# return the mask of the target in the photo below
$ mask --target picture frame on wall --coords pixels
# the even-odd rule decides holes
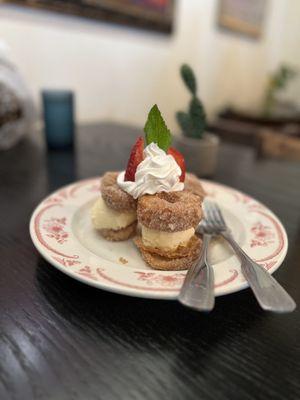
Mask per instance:
[[[175,0],[0,0],[0,3],[9,3],[21,6],[47,10],[67,14],[75,15],[96,20],[100,20],[125,25],[166,33],[171,33],[173,26],[173,20],[175,4]]]
[[[218,26],[221,28],[232,32],[241,34],[256,39],[258,39],[262,36],[267,7],[267,0],[219,0],[218,11]]]

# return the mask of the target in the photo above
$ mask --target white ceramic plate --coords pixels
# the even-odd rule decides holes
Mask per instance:
[[[99,177],[77,182],[61,189],[52,194],[40,203],[33,213],[30,223],[30,234],[36,248],[47,261],[66,274],[82,282],[104,290],[133,296],[162,299],[176,299],[185,276],[185,271],[159,271],[148,268],[131,240],[115,243],[104,240],[92,227],[88,211],[99,194]],[[285,230],[278,218],[266,207],[249,196],[228,187],[208,181],[201,181],[210,198],[217,202],[223,211],[226,221],[233,231],[236,239],[248,254],[271,273],[279,267],[287,252],[288,242]],[[214,270],[215,278],[215,296],[223,295],[240,290],[248,286],[241,272],[239,262],[226,243],[216,239],[211,246],[210,257]]]

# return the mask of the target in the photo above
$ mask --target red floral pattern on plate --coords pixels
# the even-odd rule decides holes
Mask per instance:
[[[177,292],[180,288],[183,282],[186,273],[176,273],[172,275],[165,275],[159,274],[155,272],[149,272],[135,271],[134,273],[139,275],[138,281],[139,280],[146,282],[146,286],[137,285],[121,281],[110,276],[106,273],[105,269],[101,268],[97,268],[97,273],[101,279],[103,279],[111,283],[125,287],[138,290],[154,291],[161,292]],[[215,283],[214,287],[219,288],[227,285],[232,282],[238,278],[239,274],[237,270],[233,269],[234,270],[230,270],[231,275],[227,278],[221,282]]]
[[[99,188],[101,178],[90,178],[92,179],[87,179],[80,181],[77,183],[71,186],[71,188],[69,192],[69,196],[72,198],[76,198],[77,196],[77,192],[83,188],[87,189],[87,187],[91,184],[93,185],[91,186],[98,185]]]
[[[65,217],[61,218],[52,218],[45,220],[45,221],[43,225],[43,229],[48,233],[45,235],[56,240],[58,244],[62,244],[68,240],[66,239],[70,236],[69,235],[64,229],[64,228],[66,224],[66,219]]]
[[[66,267],[68,267],[80,264],[82,263],[78,260],[63,258],[57,257],[55,256],[51,257],[62,265]]]
[[[51,196],[44,200],[43,204],[55,204],[55,203],[57,204],[62,202],[62,199],[54,195],[52,196]]]
[[[93,273],[91,268],[90,266],[86,266],[82,268],[76,273],[82,276],[86,277],[92,280],[96,281],[98,280],[97,276]]]
[[[277,262],[277,260],[272,261],[263,263],[259,263],[259,265],[260,265],[267,270],[268,270],[274,266]]]
[[[176,273],[172,275],[166,275],[158,274],[154,272],[146,272],[134,271],[136,272],[134,273],[138,275],[138,280],[141,281],[146,282],[148,286],[156,285],[160,285],[164,287],[172,287],[176,286],[181,285],[184,279],[185,275],[186,274],[180,273]]]
[[[275,235],[273,231],[272,227],[265,225],[260,222],[258,222],[251,228],[251,232],[254,236],[251,241],[250,246],[253,247],[265,247],[269,245],[270,244],[274,243]]]

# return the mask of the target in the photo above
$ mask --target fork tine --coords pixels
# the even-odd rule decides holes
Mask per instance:
[[[209,219],[207,211],[207,201],[204,201],[203,206],[203,210],[204,218],[206,221],[207,223]]]
[[[209,225],[215,228],[216,226],[216,222],[211,205],[212,204],[208,201],[205,201],[204,208],[204,217],[205,219]]]
[[[219,228],[220,229],[226,229],[226,224],[220,209],[216,203],[208,201],[206,204],[207,214],[210,221],[214,226]]]
[[[211,222],[211,217],[210,213],[209,202],[205,200],[204,205],[203,203],[204,207],[203,208],[204,218],[206,221],[206,222],[210,224]]]
[[[211,204],[213,205],[214,213],[215,213],[217,218],[224,227],[226,227],[226,223],[224,219],[223,215],[219,206],[215,203]]]

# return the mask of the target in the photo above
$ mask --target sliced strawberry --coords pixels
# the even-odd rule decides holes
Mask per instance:
[[[171,154],[181,169],[182,173],[180,177],[180,181],[183,182],[185,181],[186,168],[185,161],[183,156],[179,151],[172,147],[170,147],[167,152],[170,156]]]
[[[126,170],[124,180],[127,181],[133,181],[135,180],[135,176],[136,170],[138,166],[143,159],[144,140],[143,137],[139,137],[133,147],[131,151]]]

